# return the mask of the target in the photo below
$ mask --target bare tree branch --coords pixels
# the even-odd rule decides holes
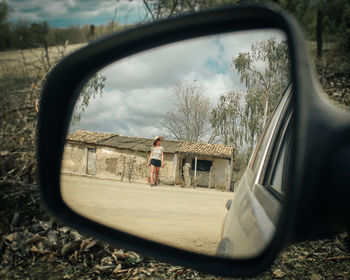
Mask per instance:
[[[143,0],[144,5],[146,8],[146,9],[151,16],[153,21],[157,20],[156,19],[153,13],[153,12],[149,6],[147,2],[147,0]]]
[[[196,142],[199,141],[209,141],[211,142],[215,140],[215,134],[211,127],[210,119],[211,105],[209,98],[205,95],[204,88],[196,84],[196,82],[184,82],[178,84],[173,87],[171,100],[170,101],[175,109],[169,112],[166,117],[161,123],[166,129],[172,137],[176,139]]]

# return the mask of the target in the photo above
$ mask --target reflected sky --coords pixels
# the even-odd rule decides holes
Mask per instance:
[[[104,69],[100,72],[106,79],[103,95],[91,100],[89,106],[79,122],[70,128],[70,133],[79,129],[84,130],[103,132],[110,132],[130,136],[152,138],[156,135],[167,135],[166,130],[159,124],[168,112],[175,109],[170,101],[175,84],[186,82],[194,84],[203,89],[203,94],[209,97],[213,106],[215,106],[220,96],[232,90],[245,91],[245,87],[241,82],[232,64],[232,59],[240,53],[249,51],[253,43],[271,38],[281,41],[285,39],[284,34],[276,30],[255,30],[204,37],[176,43],[147,51],[114,63]]]

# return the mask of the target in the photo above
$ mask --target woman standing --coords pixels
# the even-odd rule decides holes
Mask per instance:
[[[161,141],[163,140],[163,137],[158,136],[154,138],[153,147],[152,145],[150,156],[148,162],[148,166],[151,165],[151,170],[150,174],[151,184],[152,187],[158,184],[159,173],[159,169],[164,166],[164,149],[161,145]],[[154,174],[156,171],[156,177],[154,181]]]

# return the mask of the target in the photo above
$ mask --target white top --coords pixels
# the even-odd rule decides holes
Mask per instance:
[[[162,154],[164,150],[165,149],[161,146],[155,147],[153,145],[151,149],[152,153],[152,159],[154,159],[161,160],[162,158]]]

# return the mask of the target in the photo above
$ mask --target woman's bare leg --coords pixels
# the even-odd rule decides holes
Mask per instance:
[[[159,173],[160,167],[156,167],[156,180],[155,181],[157,185],[158,183]]]
[[[152,164],[151,166],[151,170],[150,175],[151,183],[153,186],[154,182],[154,176],[155,168]]]

